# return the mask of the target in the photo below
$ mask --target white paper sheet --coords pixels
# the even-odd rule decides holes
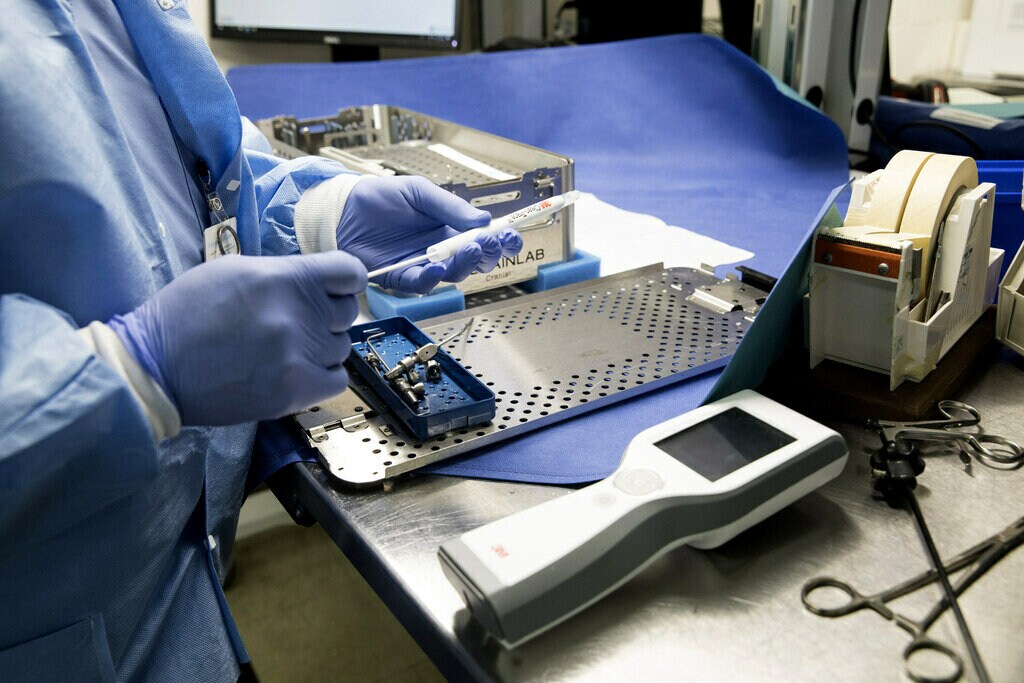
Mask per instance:
[[[607,275],[663,261],[666,267],[699,267],[702,263],[714,266],[742,261],[753,257],[753,253],[679,227],[669,225],[655,216],[627,211],[602,201],[592,194],[584,192],[575,205],[575,247],[601,258],[601,275]]]

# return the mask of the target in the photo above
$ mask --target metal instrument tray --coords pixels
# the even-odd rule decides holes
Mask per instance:
[[[375,175],[419,175],[498,217],[574,189],[574,163],[570,157],[405,108],[383,104],[348,107],[331,116],[303,119],[285,115],[256,121],[277,155],[289,159],[316,153],[360,173]],[[538,267],[572,260],[574,252],[573,211],[570,207],[538,223],[521,228],[524,246],[520,256],[501,258],[496,268],[488,274],[472,274],[456,286],[466,295],[536,278]]]
[[[475,317],[474,326],[445,349],[496,394],[497,414],[492,422],[421,440],[405,432],[384,403],[352,372],[349,390],[294,417],[318,452],[326,470],[338,483],[364,488],[416,469],[724,366],[741,340],[767,293],[733,278],[720,279],[709,269],[665,268],[660,264],[523,296],[420,322],[421,329],[435,339],[444,338]]]

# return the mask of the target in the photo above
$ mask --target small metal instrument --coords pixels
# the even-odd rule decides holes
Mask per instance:
[[[870,427],[879,429],[883,443],[891,443],[904,452],[909,452],[913,442],[954,442],[958,444],[963,454],[972,455],[987,465],[1006,466],[1018,466],[1024,459],[1024,451],[1019,444],[1001,436],[986,433],[961,431],[965,427],[980,427],[981,417],[979,411],[967,404],[952,400],[943,400],[938,403],[938,408],[945,418],[909,422],[874,420],[869,423]],[[995,448],[988,447],[984,444],[994,444]]]
[[[845,582],[832,577],[821,577],[810,580],[802,587],[801,598],[804,606],[812,613],[822,617],[835,618],[849,615],[864,609],[869,609],[897,625],[911,635],[913,640],[903,650],[904,669],[908,677],[916,683],[951,683],[960,679],[964,670],[964,664],[960,656],[951,647],[928,636],[928,631],[950,606],[946,598],[942,596],[923,618],[916,621],[891,609],[887,604],[939,581],[938,571],[929,569],[890,588],[871,595],[864,595]],[[1024,543],[1024,518],[1020,518],[1006,528],[945,562],[944,567],[947,574],[966,569],[952,587],[957,597],[964,592],[1005,556]],[[949,662],[948,674],[935,676],[915,670],[912,656],[921,651],[931,651]],[[822,588],[839,590],[849,598],[844,604],[825,606]]]

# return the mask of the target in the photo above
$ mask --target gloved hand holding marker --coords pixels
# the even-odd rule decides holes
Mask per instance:
[[[574,202],[579,193],[553,198],[492,221],[490,215],[421,177],[362,178],[351,190],[336,231],[339,251],[280,257],[231,256],[188,270],[134,310],[107,321],[129,355],[151,376],[178,410],[183,425],[221,425],[284,416],[340,392],[347,387],[347,374],[342,365],[352,347],[347,332],[358,313],[357,295],[365,289],[368,277],[365,269],[428,251],[373,275],[381,286],[424,294],[441,281],[459,282],[475,270],[490,271],[503,256],[515,255],[523,246],[516,228]]]
[[[337,247],[359,258],[368,270],[377,273],[370,279],[383,288],[416,294],[427,294],[440,282],[460,282],[474,272],[487,272],[493,269],[501,258],[516,255],[522,248],[522,239],[513,228],[493,233],[476,233],[451,252],[449,258],[428,263],[423,254],[429,246],[491,224],[491,215],[421,176],[397,176],[392,177],[364,177],[355,184],[348,196],[337,230]]]
[[[541,201],[507,215],[494,219],[485,227],[475,228],[438,242],[429,246],[424,254],[381,268],[369,272],[368,277],[372,279],[390,272],[428,261],[432,263],[440,262],[452,257],[462,247],[475,241],[482,235],[490,235],[498,237],[507,230],[514,230],[572,204],[580,198],[581,192],[573,190],[564,194]]]

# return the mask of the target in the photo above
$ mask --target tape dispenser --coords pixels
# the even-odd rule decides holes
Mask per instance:
[[[897,153],[885,167],[853,182],[850,206],[841,226],[819,228],[814,238],[809,294],[809,340],[811,368],[826,358],[890,375],[890,391],[907,379],[920,382],[982,314],[993,293],[1003,251],[990,249],[995,190],[994,183],[979,183],[976,161],[967,157],[906,150]]]

